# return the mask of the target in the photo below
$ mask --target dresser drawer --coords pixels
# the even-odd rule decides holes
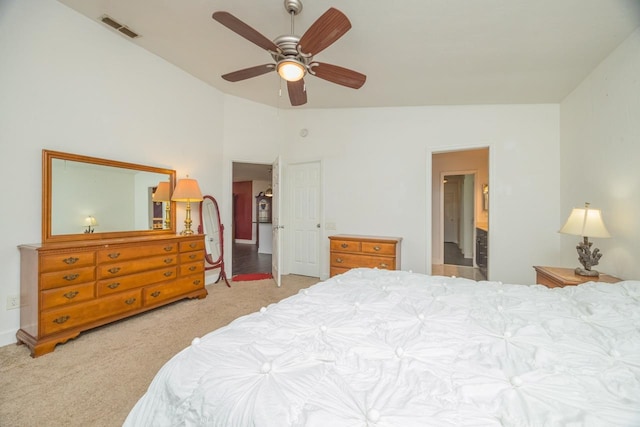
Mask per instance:
[[[368,242],[362,242],[362,252],[365,253],[372,254],[389,255],[394,256],[396,252],[396,243]]]
[[[117,277],[151,269],[160,266],[169,266],[176,265],[178,260],[178,254],[168,254],[162,256],[143,258],[135,260],[105,264],[98,266],[98,279]]]
[[[178,242],[164,242],[160,244],[148,245],[134,247],[118,248],[109,248],[100,250],[97,255],[98,263],[113,262],[146,257],[150,257],[155,255],[170,254],[175,254],[178,250]]]
[[[199,289],[204,288],[204,280],[202,274],[198,274],[179,279],[179,280],[169,283],[155,285],[146,287],[143,291],[145,305],[153,305],[188,292]]]
[[[93,281],[95,280],[95,267],[84,267],[82,268],[71,269],[64,271],[59,271],[41,274],[40,281],[40,286],[42,290],[68,286],[74,284],[78,284]]]
[[[361,252],[361,242],[357,241],[341,240],[331,240],[330,247],[331,251],[342,252]]]
[[[41,257],[40,262],[40,271],[44,273],[45,272],[65,270],[95,265],[95,252],[91,251],[89,252],[84,252],[75,252],[56,254],[49,254]]]
[[[185,276],[197,273],[205,271],[204,270],[204,263],[201,261],[197,261],[197,262],[180,265],[180,276]]]
[[[41,318],[41,332],[46,335],[51,334],[85,324],[102,318],[119,314],[134,310],[140,308],[142,302],[139,288],[137,290],[94,300],[85,303],[72,305],[64,308],[50,310],[42,313]]]
[[[124,276],[117,277],[98,281],[97,286],[97,290],[98,296],[102,296],[126,290],[151,284],[175,279],[177,276],[177,268],[176,266],[168,268],[155,270]]]
[[[391,269],[395,269],[395,259],[392,257],[385,257],[361,255],[357,254],[336,253],[331,255],[331,261],[330,265],[333,267],[348,268],[366,267],[370,268]]]
[[[204,260],[205,256],[204,251],[198,251],[194,252],[190,252],[182,253],[179,256],[180,263],[183,264],[201,260]]]
[[[87,283],[58,288],[47,290],[41,292],[41,309],[45,310],[53,307],[76,303],[92,299],[94,296],[94,282]]]
[[[184,242],[180,242],[179,244],[179,248],[180,252],[186,252],[199,250],[203,250],[204,248],[204,242],[203,238],[198,240]]]

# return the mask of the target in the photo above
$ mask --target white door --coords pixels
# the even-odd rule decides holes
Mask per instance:
[[[291,197],[292,214],[289,221],[291,233],[293,258],[290,273],[315,277],[320,277],[319,255],[320,237],[320,166],[318,162],[287,166],[287,173]]]
[[[280,217],[281,189],[280,184],[281,170],[280,157],[278,157],[272,165],[272,225],[273,229],[272,248],[272,274],[277,285],[279,288],[281,285],[281,270],[282,248],[280,240],[281,231],[284,227],[280,222]]]

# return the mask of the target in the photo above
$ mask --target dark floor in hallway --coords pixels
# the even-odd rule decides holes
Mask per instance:
[[[238,274],[259,273],[271,273],[272,268],[271,264],[272,258],[271,254],[266,254],[258,253],[257,246],[258,245],[252,244],[233,243],[232,264],[232,277]]]
[[[473,264],[471,258],[464,258],[463,254],[457,244],[452,242],[445,242],[444,247],[444,264],[466,266],[472,266]]]

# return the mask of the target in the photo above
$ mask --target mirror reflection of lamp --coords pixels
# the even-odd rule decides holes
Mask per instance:
[[[171,198],[172,201],[181,202],[186,202],[185,230],[180,233],[183,235],[191,235],[195,233],[191,228],[192,221],[191,218],[191,208],[190,203],[195,202],[202,201],[203,197],[196,179],[191,179],[187,177],[178,181]]]
[[[171,224],[170,215],[170,208],[171,194],[170,183],[163,181],[158,184],[155,191],[152,196],[152,200],[155,202],[164,203],[165,209],[165,217],[164,224],[166,229],[169,229]]]
[[[574,208],[563,227],[559,231],[560,233],[574,235],[583,237],[583,241],[579,243],[576,247],[578,254],[578,259],[584,268],[577,267],[574,272],[579,275],[596,277],[599,276],[599,272],[590,268],[598,264],[602,254],[596,247],[591,251],[592,242],[589,242],[589,237],[606,238],[611,237],[603,222],[600,209],[591,209],[589,203],[585,203],[585,208]]]
[[[84,221],[84,225],[86,228],[84,232],[86,234],[93,233],[94,231],[94,227],[98,225],[96,218],[92,216],[87,216]]]

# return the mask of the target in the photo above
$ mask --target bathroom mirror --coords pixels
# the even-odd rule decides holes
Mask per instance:
[[[229,288],[229,283],[227,279],[224,264],[224,252],[223,235],[224,227],[221,223],[217,201],[211,195],[205,195],[200,205],[200,223],[202,228],[200,232],[205,235],[205,270],[217,269],[221,270],[215,282],[217,283],[222,277]]]
[[[155,167],[47,150],[43,150],[42,239],[44,243],[67,241],[174,234],[176,229],[171,213],[175,211],[175,203],[168,201],[153,200],[153,193],[160,183],[166,182],[171,190],[175,187],[175,170]]]

